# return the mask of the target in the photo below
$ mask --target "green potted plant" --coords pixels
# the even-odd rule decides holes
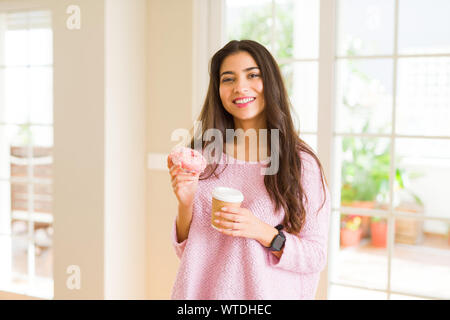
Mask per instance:
[[[343,137],[343,151],[346,157],[342,164],[342,177],[341,200],[342,206],[354,207],[368,209],[386,209],[388,201],[389,191],[390,153],[390,148],[388,144],[382,146],[379,139],[364,139],[352,137]],[[420,198],[415,194],[406,186],[408,180],[405,168],[397,167],[395,173],[395,178],[394,188],[399,196],[393,206],[399,210],[411,212],[419,212],[423,210],[423,204]],[[406,241],[406,237],[405,232],[409,232],[408,236],[411,237],[412,231],[416,236],[420,221],[400,218],[396,220],[396,229],[399,229],[395,236],[401,241]],[[387,222],[379,217],[372,218],[362,215],[361,218],[362,237],[367,237],[374,232],[385,232],[385,226],[371,228],[370,224],[375,223],[380,225]],[[369,129],[369,121],[367,120],[363,128],[363,133],[368,133]],[[376,238],[384,236],[376,234]],[[416,173],[413,177],[419,177]]]
[[[344,155],[344,160],[342,164],[342,175],[341,202],[342,206],[346,206],[370,209],[386,209],[389,201],[389,181],[391,156],[389,144],[385,143],[386,139],[368,138],[358,138],[345,135],[342,139],[342,148]],[[359,114],[365,121],[360,129],[355,129],[363,134],[368,134],[377,132],[382,133],[389,131],[391,125],[387,122],[384,128],[377,125],[376,129],[371,127],[373,115],[378,111],[378,107],[369,100],[352,98],[351,86],[345,86],[342,103],[350,114]],[[394,186],[396,190],[396,196],[407,194],[410,196],[408,201],[394,202],[394,208],[404,211],[419,211],[423,205],[418,197],[410,192],[405,186],[405,169],[396,167]],[[386,220],[379,217],[362,216],[362,223],[363,237],[368,237],[370,232],[377,239],[382,238],[386,239]],[[355,61],[350,59],[348,65],[352,79],[360,84],[362,88],[367,90],[367,95],[371,92],[368,88],[375,83],[372,78],[358,67]],[[413,229],[411,221],[396,218],[396,235]],[[348,56],[359,55],[357,44],[352,39],[346,51]],[[413,202],[414,209],[410,209]],[[418,224],[416,219],[413,224]],[[375,225],[372,229],[371,224]]]
[[[341,215],[340,243],[341,247],[349,247],[358,245],[360,241],[361,237],[361,217],[354,215]]]
[[[390,161],[389,146],[380,146],[379,140],[375,139],[364,139],[353,137],[344,137],[342,143],[342,151],[346,156],[342,164],[342,177],[341,200],[342,206],[370,209],[374,209],[380,207],[381,203],[385,202],[387,198],[389,189],[389,167]],[[362,215],[361,218],[362,237],[368,237],[370,229],[370,217]],[[367,120],[363,128],[363,133],[368,133],[369,129],[369,121]]]

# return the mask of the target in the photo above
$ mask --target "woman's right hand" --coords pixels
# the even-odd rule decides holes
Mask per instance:
[[[198,185],[199,173],[190,173],[186,172],[182,169],[180,165],[174,165],[169,155],[167,159],[167,164],[171,178],[172,185],[173,191],[177,198],[180,206],[186,207],[187,208],[193,205],[194,198]]]

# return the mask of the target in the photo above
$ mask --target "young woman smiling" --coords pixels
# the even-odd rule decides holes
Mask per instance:
[[[220,158],[223,162],[210,164],[201,175],[184,173],[167,158],[173,189],[178,201],[178,214],[173,227],[172,236],[174,248],[181,261],[172,293],[172,299],[314,299],[320,273],[326,264],[330,197],[319,159],[294,129],[289,100],[278,65],[268,50],[258,43],[250,40],[230,41],[212,57],[208,92],[199,118],[202,133],[193,137],[203,137],[208,129],[216,129],[222,132],[224,152]],[[259,134],[259,129],[266,129],[268,134],[268,149],[260,153],[265,155],[277,149],[279,168],[276,174],[261,175],[261,167],[267,166],[267,158],[260,159],[259,143],[253,145],[226,139],[226,129],[241,129],[244,133],[256,131],[258,141],[265,138]],[[231,222],[217,221],[222,227],[218,230],[211,228],[211,191],[218,186],[226,186],[240,190],[245,196],[240,208],[223,208],[215,215]],[[201,144],[201,153],[210,142],[193,138],[189,147]],[[279,142],[273,145],[270,138],[273,128],[279,131]]]

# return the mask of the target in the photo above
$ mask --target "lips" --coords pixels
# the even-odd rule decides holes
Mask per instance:
[[[240,97],[235,99],[234,98],[233,102],[237,107],[241,108],[245,107],[251,103],[257,98],[253,97]]]

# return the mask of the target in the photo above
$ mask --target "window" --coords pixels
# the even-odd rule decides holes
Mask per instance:
[[[450,3],[445,0],[426,1],[422,0],[336,0],[332,1],[294,0],[225,0],[225,42],[232,39],[251,39],[261,42],[274,54],[283,72],[293,106],[299,118],[300,133],[316,150],[318,133],[318,95],[320,82],[318,68],[324,62],[319,59],[319,42],[332,40],[336,43],[334,59],[335,83],[333,92],[325,92],[334,98],[334,132],[324,148],[333,145],[334,153],[332,160],[334,176],[329,178],[333,195],[333,206],[328,266],[328,299],[450,299],[450,213],[446,204],[450,188],[450,24],[447,17],[450,10]],[[321,6],[335,9],[336,24],[320,21]],[[332,31],[327,34],[335,34],[335,39],[319,39],[319,26]],[[326,77],[332,77],[333,69]]]
[[[0,12],[0,290],[46,298],[53,298],[52,243],[53,222],[52,209],[52,157],[53,135],[53,43],[51,12],[43,10],[36,11]]]
[[[249,0],[242,1],[238,0],[227,0],[225,17],[226,41],[234,39],[249,39],[257,41],[266,46],[275,57],[285,78],[285,83],[293,106],[296,129],[300,129],[301,138],[305,140],[313,149],[317,150],[318,61],[319,19],[319,0],[278,0],[274,1],[270,0],[259,1]]]

